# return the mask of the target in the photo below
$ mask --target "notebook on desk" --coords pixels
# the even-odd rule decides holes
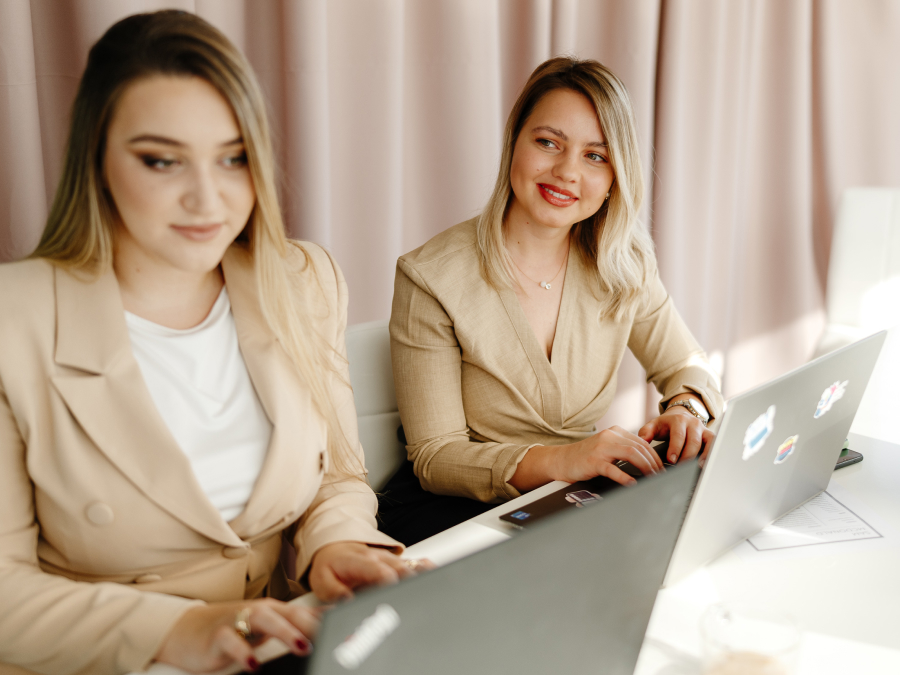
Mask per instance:
[[[304,672],[313,675],[345,674],[436,675],[505,672],[594,672],[630,674],[634,670],[653,605],[687,507],[687,494],[699,475],[697,465],[686,465],[644,481],[633,489],[610,495],[599,508],[568,511],[489,549],[392,586],[361,592],[355,599],[326,612],[309,664],[279,665],[277,673]]]
[[[691,502],[666,578],[665,585],[676,582],[826,489],[887,334],[882,332],[815,360],[729,401]],[[600,477],[571,485],[500,518],[523,528],[557,511],[590,506],[605,499],[621,486],[607,478]]]

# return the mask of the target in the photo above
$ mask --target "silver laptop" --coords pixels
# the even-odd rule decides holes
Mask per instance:
[[[887,334],[881,332],[818,359],[729,401],[710,454],[694,494],[665,579],[665,586],[676,582],[826,489]]]
[[[562,512],[512,539],[441,568],[391,586],[360,593],[357,598],[326,613],[307,672],[313,675],[345,674],[436,675],[470,673],[557,673],[596,672],[630,675],[634,669],[654,602],[687,508],[688,496],[699,474],[693,462],[648,479],[632,489],[619,491],[585,508]]]
[[[731,400],[717,430],[717,436],[695,492],[665,580],[665,586],[678,581],[821,492],[827,486],[887,334],[882,332],[822,357]],[[622,487],[607,478],[599,477],[565,487],[500,518],[518,527],[534,527],[551,514],[581,506],[585,500],[602,499]],[[638,470],[627,464],[622,468],[640,480],[644,479]],[[664,453],[667,444],[658,445],[657,452]]]

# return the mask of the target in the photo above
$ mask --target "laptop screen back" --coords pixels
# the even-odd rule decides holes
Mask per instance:
[[[619,491],[594,504],[561,513],[494,547],[393,586],[366,591],[350,602],[335,608],[325,615],[308,673],[316,675],[347,673],[404,675],[509,672],[600,672],[613,674],[633,672],[658,589],[662,580],[699,471],[693,462]]]

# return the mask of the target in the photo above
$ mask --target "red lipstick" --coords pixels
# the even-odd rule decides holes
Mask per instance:
[[[548,184],[537,184],[541,195],[546,201],[552,205],[560,207],[566,207],[571,205],[578,201],[578,198],[572,193],[567,190]]]

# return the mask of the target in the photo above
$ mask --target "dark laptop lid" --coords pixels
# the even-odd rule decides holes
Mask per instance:
[[[314,675],[346,673],[405,675],[515,672],[526,673],[573,672],[633,673],[646,627],[698,474],[696,463],[689,463],[612,494],[584,508],[563,512],[496,546],[394,586],[367,591],[326,613],[308,672]]]

